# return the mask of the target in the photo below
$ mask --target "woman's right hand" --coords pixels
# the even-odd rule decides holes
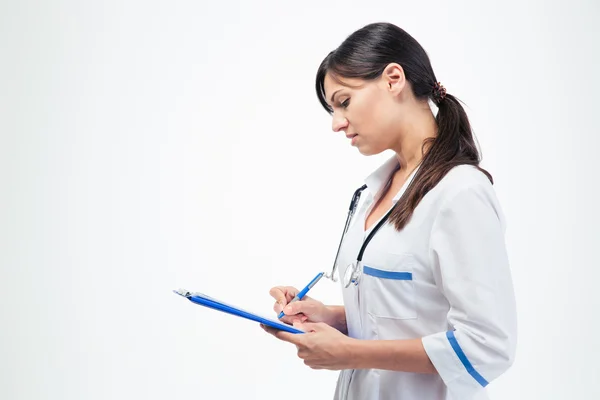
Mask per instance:
[[[289,303],[300,291],[292,286],[276,286],[271,289],[269,293],[276,301],[273,308],[277,315],[283,310],[285,315],[280,320],[289,324],[292,324],[297,321],[302,323],[305,322],[324,322],[331,326],[333,317],[332,312],[329,308],[319,301],[311,298],[309,296],[305,296],[301,299],[290,304]]]

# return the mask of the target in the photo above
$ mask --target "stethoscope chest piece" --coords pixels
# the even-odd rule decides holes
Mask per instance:
[[[348,265],[345,271],[343,281],[345,289],[351,286],[351,285],[356,286],[358,285],[362,272],[362,263],[359,261],[354,261]]]

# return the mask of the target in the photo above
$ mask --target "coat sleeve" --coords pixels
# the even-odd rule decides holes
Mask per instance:
[[[449,304],[447,331],[433,334],[422,338],[425,350],[453,398],[464,400],[472,398],[492,381],[501,375],[512,365],[515,355],[517,330],[515,302],[512,281],[504,238],[504,224],[503,215],[491,185],[480,183],[459,190],[441,206],[432,228],[429,251],[436,283]]]

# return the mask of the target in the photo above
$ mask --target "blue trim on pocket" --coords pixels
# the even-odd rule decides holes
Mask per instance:
[[[453,331],[447,331],[446,335],[452,347],[462,363],[464,365],[468,372],[480,385],[484,387],[488,385],[488,383],[474,368],[468,359],[460,346],[457,341]]]
[[[401,280],[412,280],[412,272],[398,272],[386,271],[373,268],[366,266],[363,267],[363,271],[365,274],[380,278],[388,279]]]

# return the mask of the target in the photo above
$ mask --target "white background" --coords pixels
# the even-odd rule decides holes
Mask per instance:
[[[370,22],[389,21],[409,31],[427,50],[439,80],[465,103],[508,221],[507,239],[518,304],[519,344],[515,366],[488,387],[492,399],[599,399],[598,337],[600,244],[597,184],[598,113],[600,54],[597,1],[377,1],[353,3],[345,1],[294,2],[112,1],[2,1],[0,8],[0,399],[153,399],[178,398],[219,399],[331,399],[338,372],[310,370],[296,357],[295,348],[264,333],[257,324],[198,307],[171,293],[178,288],[201,291],[271,316],[270,287],[277,284],[304,285],[316,272],[330,269],[352,192],[390,153],[363,158],[341,133],[332,134],[330,117],[321,109],[314,91],[314,75],[323,57],[353,31]],[[329,304],[341,302],[338,285],[323,281],[310,293]]]

